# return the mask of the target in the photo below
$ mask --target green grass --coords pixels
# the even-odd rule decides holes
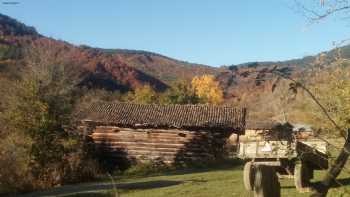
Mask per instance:
[[[176,197],[180,196],[199,197],[225,197],[240,196],[240,197],[251,196],[252,195],[245,191],[242,180],[242,166],[235,166],[224,167],[214,167],[208,170],[200,172],[177,171],[177,172],[170,174],[148,177],[130,178],[124,177],[116,178],[116,184],[119,196],[124,197]],[[77,190],[73,194],[74,189],[68,194],[63,194],[64,190],[62,187],[62,191],[51,195],[53,196],[76,197],[89,197],[96,196],[105,197],[114,196],[111,183],[105,182],[106,186],[96,186],[96,189],[92,184],[88,187],[82,186],[77,186]],[[280,179],[281,185],[282,196],[295,197],[300,197],[309,195],[311,193],[298,193],[294,187],[293,179]],[[339,178],[345,187],[332,188],[330,191],[329,196],[340,196],[344,193],[346,189],[350,191],[350,181],[349,174],[345,173],[342,173]],[[316,171],[314,181],[320,181],[324,172],[321,171]]]
[[[4,194],[6,190],[4,189],[6,188],[2,188],[0,185],[0,197],[3,192]]]

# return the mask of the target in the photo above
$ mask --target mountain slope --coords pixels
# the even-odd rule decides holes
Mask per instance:
[[[159,91],[164,91],[172,81],[180,79],[188,80],[197,75],[210,74],[217,74],[219,69],[202,65],[196,65],[180,61],[161,55],[149,52],[142,51],[97,49],[84,46],[75,46],[66,42],[48,38],[39,34],[33,27],[29,27],[7,16],[0,14],[0,72],[2,71],[9,75],[9,70],[13,70],[12,62],[17,64],[21,61],[27,63],[34,60],[33,55],[41,64],[54,65],[70,65],[78,74],[74,75],[82,78],[81,85],[110,90],[119,90],[123,92],[134,89],[144,84],[149,84]],[[17,75],[14,70],[13,75]]]
[[[0,15],[0,35],[2,35],[0,39],[0,71],[7,71],[16,66],[21,66],[17,62],[21,62],[22,66],[29,64],[35,61],[35,64],[45,64],[50,66],[59,65],[70,65],[76,72],[75,76],[80,78],[82,86],[101,88],[109,90],[114,90],[127,91],[143,84],[149,84],[159,91],[165,90],[168,86],[161,81],[139,70],[129,66],[121,60],[93,49],[84,49],[65,42],[56,40],[39,35],[34,28],[28,27],[21,23],[4,15]],[[15,71],[11,74],[16,75]],[[6,74],[11,76],[12,75],[8,73]]]
[[[182,79],[189,80],[198,75],[209,74],[215,75],[219,73],[219,69],[217,68],[199,64],[192,64],[187,62],[181,61],[158,54],[150,52],[144,51],[116,49],[99,49],[105,53],[110,54],[116,58],[121,59],[130,66],[134,67],[163,81],[167,82],[171,82],[178,79]]]
[[[93,48],[86,46],[75,46],[69,43],[45,37],[39,34],[33,27],[29,27],[7,16],[0,14],[0,76],[15,78],[22,66],[34,61],[36,64],[55,65],[69,65],[74,74],[71,75],[80,80],[80,85],[92,88],[105,89],[113,91],[118,90],[123,92],[134,89],[144,84],[149,84],[159,91],[164,91],[172,81],[181,79],[188,80],[192,79],[195,75],[211,74],[216,76],[224,90],[226,99],[247,100],[265,92],[270,91],[273,83],[273,79],[264,80],[258,83],[256,81],[259,72],[277,65],[285,71],[289,73],[294,77],[300,77],[303,72],[311,68],[310,64],[316,60],[317,56],[310,56],[299,59],[277,62],[254,62],[217,68],[198,64],[193,64],[167,57],[163,55],[145,51],[118,49],[105,49]],[[328,61],[333,61],[338,53],[338,49],[323,53]],[[341,55],[346,58],[350,58],[350,46],[341,47]]]
[[[0,35],[3,36],[21,36],[28,35],[35,36],[39,36],[39,35],[35,29],[34,27],[30,27],[11,18],[7,16],[0,13]]]

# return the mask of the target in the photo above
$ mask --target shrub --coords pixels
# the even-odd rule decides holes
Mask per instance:
[[[0,124],[5,126],[0,126],[0,133],[2,140],[0,146],[0,152],[1,156],[0,161],[0,184],[11,190],[24,191],[32,189],[43,189],[55,186],[78,181],[86,181],[92,178],[98,172],[96,162],[90,158],[85,146],[84,138],[72,132],[74,128],[71,122],[71,111],[74,104],[74,89],[68,85],[58,66],[51,69],[32,72],[24,76],[22,80],[8,84],[7,94],[2,98],[3,110],[0,114]]]
[[[28,191],[33,189],[33,178],[30,173],[29,162],[30,164],[29,148],[31,145],[31,140],[27,137],[18,133],[11,133],[4,138],[3,137],[0,141],[0,188],[4,188],[6,192],[15,192],[19,190],[24,191]]]

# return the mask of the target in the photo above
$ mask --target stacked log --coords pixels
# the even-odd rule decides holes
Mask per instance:
[[[158,159],[166,163],[172,163],[178,160],[190,160],[194,161],[211,159],[216,157],[215,148],[221,148],[214,146],[219,146],[225,139],[220,132],[215,133],[202,131],[193,131],[177,129],[142,129],[124,128],[112,126],[97,126],[90,136],[91,136],[97,148],[109,153],[114,157],[124,157],[141,162],[150,161]]]

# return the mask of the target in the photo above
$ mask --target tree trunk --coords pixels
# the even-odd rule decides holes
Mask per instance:
[[[333,184],[334,184],[336,178],[340,173],[347,161],[350,154],[350,129],[348,129],[347,136],[345,143],[341,151],[336,160],[329,170],[321,183],[321,184],[317,190],[310,196],[313,197],[324,197],[327,195],[328,191],[332,185]]]

